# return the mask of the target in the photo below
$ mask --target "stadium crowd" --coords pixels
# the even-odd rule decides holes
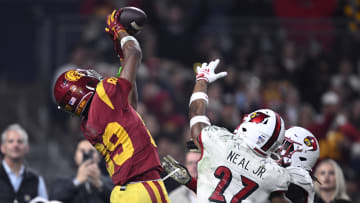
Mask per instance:
[[[148,15],[148,25],[137,37],[143,49],[143,63],[138,73],[137,82],[140,97],[138,107],[139,112],[159,147],[160,157],[170,154],[181,162],[185,161],[185,141],[190,139],[187,115],[189,100],[194,82],[194,68],[200,62],[220,58],[222,62],[216,71],[225,71],[229,73],[226,78],[210,86],[208,92],[209,100],[208,113],[211,123],[234,130],[244,114],[260,108],[269,108],[279,112],[284,119],[287,128],[296,125],[309,129],[318,139],[320,144],[320,160],[330,158],[336,161],[344,172],[348,193],[355,202],[360,202],[360,171],[360,59],[358,53],[360,41],[360,34],[355,27],[348,24],[352,19],[348,12],[348,5],[341,1],[326,1],[327,8],[319,1],[307,1],[307,6],[291,1],[287,4],[280,0],[270,1],[233,1],[138,1],[117,3],[106,1],[84,1],[80,6],[79,13],[87,19],[79,35],[81,39],[75,42],[72,49],[67,53],[69,58],[51,72],[53,78],[69,67],[93,68],[105,76],[115,75],[118,68],[111,43],[103,29],[105,17],[112,9],[127,5],[136,6],[145,10]],[[74,167],[70,164],[77,142],[82,136],[78,119],[58,113],[51,98],[44,96],[43,100],[45,115],[39,112],[37,116],[47,120],[48,128],[39,130],[30,121],[34,115],[26,115],[20,120],[30,132],[29,142],[39,149],[31,153],[29,159],[30,165],[41,170],[46,182],[50,186],[59,171],[70,174]],[[46,166],[38,156],[47,149]],[[285,13],[292,9],[302,12]],[[41,137],[37,137],[37,131],[43,132]]]

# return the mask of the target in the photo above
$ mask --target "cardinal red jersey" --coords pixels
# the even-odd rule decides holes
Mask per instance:
[[[161,170],[157,147],[150,133],[145,126],[140,116],[128,102],[129,93],[132,87],[131,83],[124,79],[111,77],[103,80],[96,86],[96,93],[93,98],[88,113],[88,117],[82,121],[82,130],[84,135],[105,158],[107,169],[115,185],[123,185],[137,176],[142,175],[146,172],[153,169],[157,170]],[[150,173],[154,175],[147,176],[148,180],[161,178],[157,173]]]

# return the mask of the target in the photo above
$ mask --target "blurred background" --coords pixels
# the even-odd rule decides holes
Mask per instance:
[[[180,161],[184,162],[185,140],[189,139],[187,111],[194,80],[193,66],[220,57],[221,63],[217,71],[228,71],[229,75],[224,79],[211,85],[209,89],[209,106],[208,115],[212,123],[234,130],[244,114],[259,108],[272,108],[284,117],[287,128],[297,124],[308,129],[320,140],[320,159],[330,157],[338,162],[344,171],[349,193],[355,202],[359,201],[360,181],[360,35],[360,1],[356,0],[160,0],[134,0],[130,1],[102,0],[0,0],[0,20],[2,27],[0,34],[1,55],[0,66],[0,131],[13,122],[19,123],[29,132],[31,151],[27,159],[30,166],[36,169],[44,176],[46,183],[50,184],[59,173],[66,174],[74,169],[72,161],[76,143],[81,136],[79,119],[58,110],[52,99],[53,78],[66,69],[76,67],[93,68],[105,76],[114,76],[120,64],[113,51],[112,42],[104,31],[105,16],[115,8],[126,6],[135,6],[144,10],[148,16],[148,22],[142,33],[137,36],[143,49],[143,63],[138,74],[137,81],[140,102],[139,111],[159,147],[160,156],[170,154]]]

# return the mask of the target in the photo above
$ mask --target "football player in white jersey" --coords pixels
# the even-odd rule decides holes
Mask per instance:
[[[291,178],[290,179],[291,182],[285,195],[294,203],[314,203],[315,191],[313,185],[313,180],[318,180],[310,174],[311,171],[318,159],[319,155],[319,145],[315,136],[310,132],[304,128],[296,126],[294,126],[285,131],[285,139],[282,145],[280,146],[278,151],[280,158],[278,162],[281,166],[286,167]],[[171,177],[181,184],[185,185],[196,193],[196,179],[192,178],[186,170],[188,170],[170,156],[165,156],[162,164],[167,173],[172,173]],[[196,150],[194,145],[188,144],[189,150]],[[238,128],[233,132],[237,135]]]
[[[198,202],[204,203],[205,202],[255,202],[257,203],[266,202],[270,199],[274,202],[287,202],[283,192],[287,190],[289,183],[290,177],[285,169],[279,166],[270,156],[280,145],[283,141],[285,128],[283,119],[276,113],[269,109],[258,110],[245,117],[237,132],[242,134],[242,136],[236,135],[224,128],[211,125],[206,115],[206,107],[208,100],[206,92],[208,83],[212,83],[218,79],[226,76],[226,72],[218,73],[214,72],[220,60],[214,60],[208,66],[205,62],[201,67],[197,68],[196,82],[193,93],[190,99],[190,107],[189,111],[191,135],[196,146],[201,149],[202,156],[198,164],[197,197]]]
[[[285,131],[285,138],[284,143],[280,146],[279,150],[280,158],[279,164],[286,168],[290,175],[291,179],[291,183],[286,194],[286,195],[292,202],[297,203],[303,202],[310,203],[314,202],[315,195],[315,191],[313,183],[313,180],[317,180],[316,178],[310,175],[310,173],[312,170],[319,157],[319,144],[315,136],[311,132],[306,129],[301,127],[296,126],[292,127]]]

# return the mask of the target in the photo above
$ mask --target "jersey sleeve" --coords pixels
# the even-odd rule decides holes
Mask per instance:
[[[128,96],[130,91],[131,91],[132,87],[132,84],[127,80],[122,78],[118,78],[118,85],[120,88],[122,93],[123,91],[124,95]]]
[[[200,150],[206,149],[211,146],[215,143],[221,141],[222,139],[221,133],[223,130],[224,129],[217,126],[206,126],[208,127],[204,127],[201,132],[199,138],[199,142],[202,149]]]
[[[98,95],[102,101],[112,108],[115,108],[117,105],[121,108],[125,108],[128,104],[128,97],[130,92],[132,88],[132,84],[127,80],[122,78],[109,77],[111,78],[106,78],[102,81],[101,81],[96,89]]]
[[[313,186],[313,182],[309,172],[304,169],[300,167],[287,167],[286,169],[288,172],[290,176],[290,179],[291,183],[295,184],[301,187],[307,191],[312,190]]]
[[[282,191],[287,191],[290,183],[290,179],[291,179],[289,174],[286,170],[285,168],[279,167],[274,167],[276,168],[273,173],[271,177],[272,177],[271,186],[271,192]]]
[[[214,125],[210,126],[208,126],[202,129],[202,130],[199,137],[199,142],[201,150],[201,156],[202,158],[205,150],[211,154],[220,154],[224,151],[226,147],[225,144],[232,134],[227,130],[224,128],[219,127]]]

